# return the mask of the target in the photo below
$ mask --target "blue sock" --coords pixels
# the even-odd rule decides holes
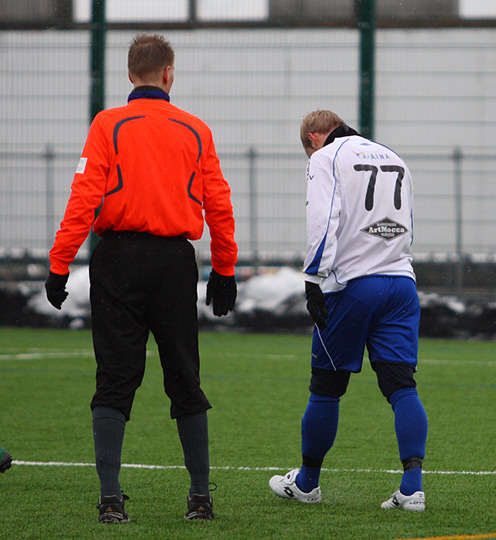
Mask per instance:
[[[409,458],[417,457],[423,459],[425,455],[425,448],[427,435],[428,425],[426,413],[415,388],[403,388],[393,393],[389,399],[395,415],[395,426],[401,462],[403,462]],[[400,486],[400,491],[405,495],[410,495],[417,491],[422,491],[422,470],[419,465],[404,472]]]
[[[336,436],[338,426],[339,414],[339,398],[335,398],[324,396],[320,396],[312,393],[307,407],[303,417],[301,426],[303,463],[299,473],[296,478],[296,484],[303,492],[310,492],[319,485],[319,481],[322,462],[325,456],[333,444]]]
[[[406,495],[410,495],[418,491],[422,491],[422,472],[421,467],[415,467],[404,472],[402,478],[400,486],[400,490],[402,494]]]

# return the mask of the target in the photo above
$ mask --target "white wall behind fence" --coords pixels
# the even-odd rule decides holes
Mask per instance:
[[[171,102],[201,117],[211,125],[224,172],[232,186],[241,255],[249,258],[256,251],[261,258],[299,259],[304,249],[305,161],[299,140],[299,123],[305,114],[317,108],[332,108],[351,125],[358,128],[359,38],[357,31],[341,29],[242,29],[163,32],[176,49],[176,76]],[[496,29],[436,29],[432,30],[377,30],[375,138],[403,154],[413,173],[416,191],[416,215],[415,248],[417,253],[455,253],[461,240],[463,253],[496,253],[496,216]],[[89,32],[80,31],[0,32],[0,62],[4,76],[0,82],[0,247],[21,248],[46,254],[63,213],[77,161],[88,130],[90,76],[89,71]],[[126,70],[127,48],[135,31],[112,31],[107,34],[106,71],[106,107],[122,105],[131,89]],[[457,235],[456,176],[461,174],[462,226]],[[208,238],[196,243],[202,257],[208,254]],[[455,151],[461,152],[461,159],[454,160]]]

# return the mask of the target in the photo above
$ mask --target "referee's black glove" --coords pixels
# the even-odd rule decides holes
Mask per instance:
[[[206,306],[210,305],[210,302],[213,301],[213,314],[218,317],[229,314],[227,313],[233,309],[236,299],[237,293],[237,288],[234,276],[223,276],[212,269],[207,285],[206,294]]]
[[[319,329],[323,330],[327,325],[328,310],[323,292],[318,284],[306,281],[305,284],[305,294],[307,301],[306,307],[312,319],[319,328]]]
[[[49,301],[55,308],[60,310],[62,304],[65,300],[69,293],[65,290],[65,286],[69,277],[69,273],[62,275],[56,274],[50,271],[48,277],[45,283],[45,287],[47,298]]]

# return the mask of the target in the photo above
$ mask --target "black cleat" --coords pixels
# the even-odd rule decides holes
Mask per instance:
[[[210,520],[214,519],[213,506],[213,500],[210,494],[204,495],[196,494],[191,495],[193,496],[188,495],[187,502],[188,510],[183,519],[192,520]]]
[[[12,457],[8,452],[4,451],[0,455],[0,473],[3,473],[11,467],[12,463]]]
[[[106,523],[122,523],[130,521],[128,515],[124,509],[124,501],[130,498],[126,495],[122,494],[122,498],[120,500],[116,495],[100,497],[97,507],[99,510],[99,522]]]

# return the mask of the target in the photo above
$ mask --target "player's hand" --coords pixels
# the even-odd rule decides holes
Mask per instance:
[[[45,288],[48,301],[52,304],[55,308],[60,310],[62,304],[68,296],[68,292],[65,290],[65,286],[69,277],[69,273],[62,275],[56,274],[50,271],[48,277],[45,283]]]
[[[207,285],[206,294],[206,306],[210,305],[211,300],[213,304],[213,311],[214,315],[219,317],[227,314],[233,309],[237,295],[237,288],[234,276],[223,276],[212,269]]]
[[[318,284],[306,281],[305,284],[305,293],[307,301],[306,307],[312,319],[319,328],[319,329],[323,330],[327,325],[328,310],[323,292]]]

